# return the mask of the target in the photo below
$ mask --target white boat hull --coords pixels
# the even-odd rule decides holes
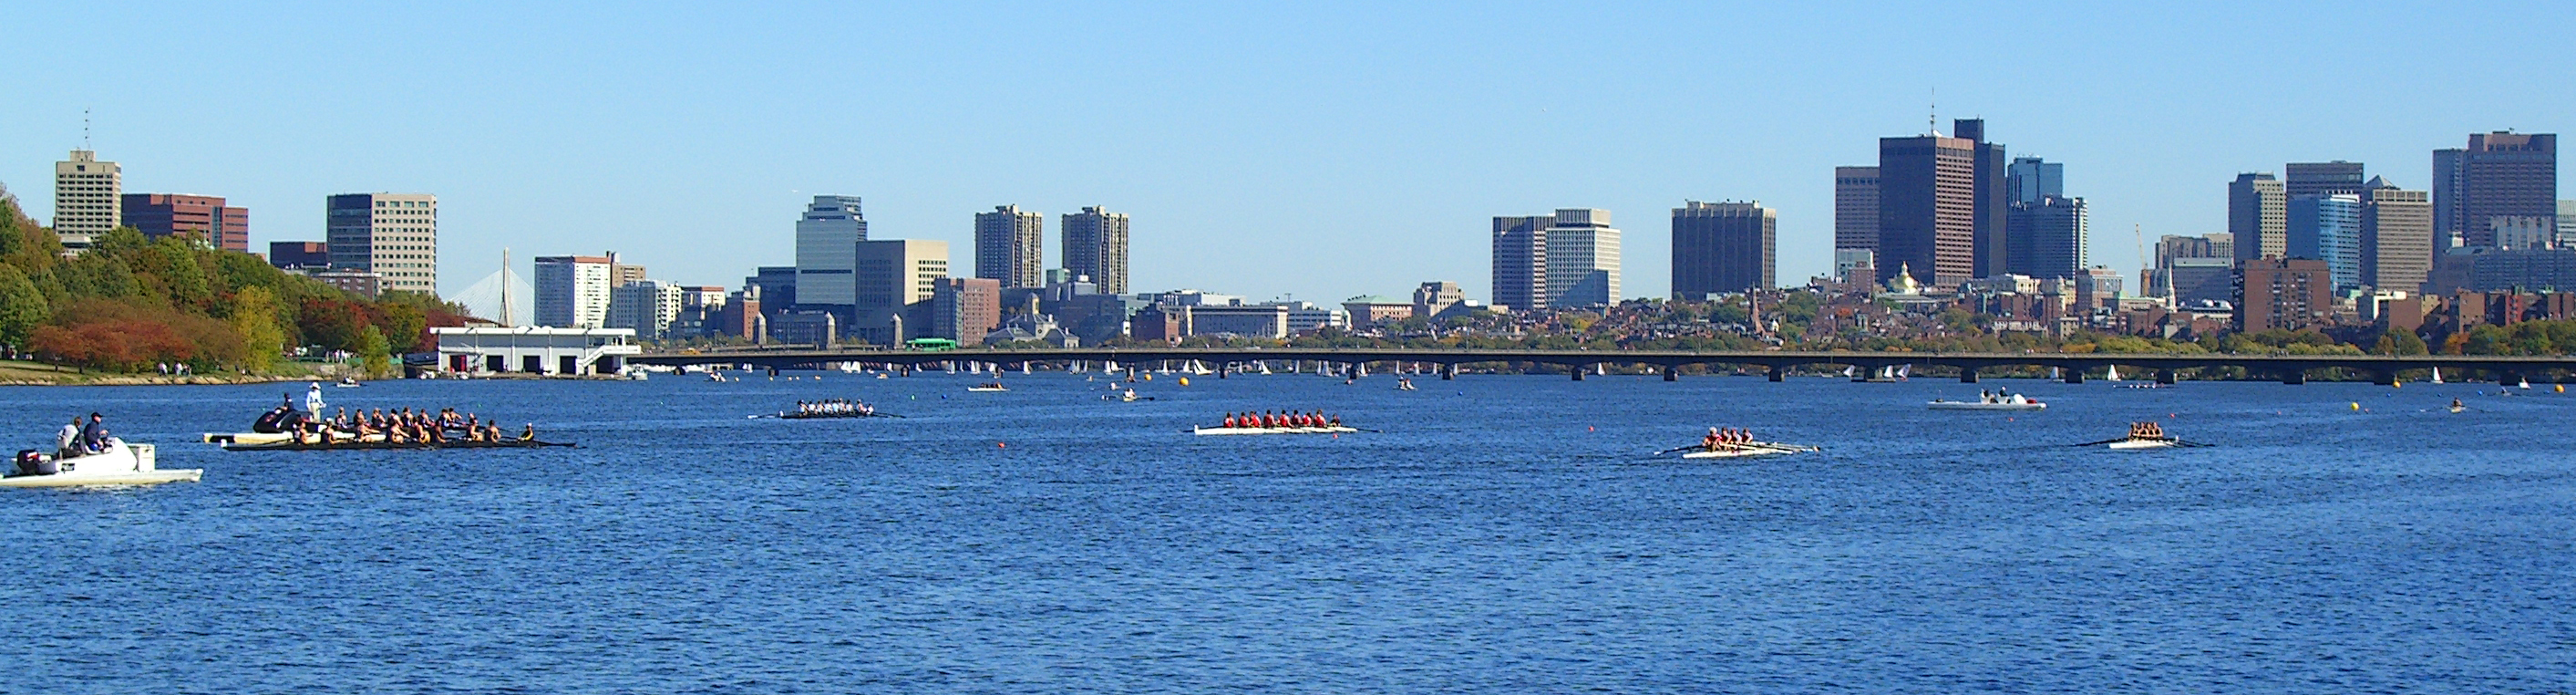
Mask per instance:
[[[1935,410],[2019,411],[2033,411],[2044,410],[2046,406],[2045,402],[2000,403],[1968,402],[1960,402],[1936,400],[1927,403],[1927,408]]]
[[[1770,456],[1819,451],[1814,447],[1765,443],[1757,443],[1750,445],[1723,445],[1718,450],[1702,449],[1690,451],[1682,456],[1686,459],[1722,459]]]
[[[2133,438],[2108,443],[2104,446],[2109,449],[2120,450],[2172,448],[2178,444],[2178,440],[2167,438]]]
[[[129,445],[119,440],[112,440],[109,449],[102,453],[64,459],[56,462],[60,472],[50,475],[15,475],[0,479],[0,487],[18,488],[92,486],[141,485],[180,481],[195,481],[201,479],[202,469],[156,469],[156,448],[148,444]]]
[[[1355,433],[1361,431],[1355,428],[1335,426],[1331,427],[1292,427],[1270,428],[1220,427],[1193,427],[1192,434],[1201,436],[1222,435],[1308,434],[1324,434]]]

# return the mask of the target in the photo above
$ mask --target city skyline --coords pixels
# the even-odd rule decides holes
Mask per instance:
[[[128,19],[39,4],[28,21],[65,30],[0,50],[32,66],[61,65],[79,35],[133,38],[94,70],[176,66],[176,77],[230,85],[253,107],[221,113],[153,108],[162,94],[46,69],[20,76],[22,102],[41,106],[0,115],[8,140],[0,177],[39,220],[52,217],[44,167],[82,145],[81,108],[95,112],[89,148],[124,168],[125,190],[209,194],[263,212],[250,244],[323,238],[319,197],[343,191],[430,190],[442,196],[440,289],[452,294],[495,270],[501,250],[622,248],[681,282],[715,282],[791,261],[779,211],[819,193],[867,196],[881,237],[972,242],[959,218],[1003,199],[1053,213],[1101,203],[1150,221],[1134,244],[1134,291],[1200,286],[1261,298],[1396,293],[1425,278],[1450,278],[1485,297],[1489,217],[1559,201],[1646,216],[1687,200],[1759,200],[1778,213],[1782,283],[1830,271],[1833,165],[1868,162],[1871,139],[1919,131],[1938,88],[1940,117],[1985,117],[1995,142],[2078,167],[2096,235],[2091,260],[2131,275],[2141,266],[2125,227],[2149,239],[2224,231],[2224,181],[2239,171],[2280,171],[2283,162],[2356,161],[2405,190],[2431,190],[2430,152],[2491,131],[2562,132],[2571,97],[2540,89],[2524,100],[2477,99],[2534,74],[2564,74],[2570,58],[2541,48],[2569,24],[2542,10],[2509,27],[2487,26],[2471,8],[2370,8],[2318,18],[2287,8],[2251,8],[2227,23],[2190,22],[2195,13],[2111,9],[2029,20],[2038,46],[2087,79],[2044,83],[1920,64],[1919,55],[1961,50],[1969,39],[1930,39],[1890,17],[1820,11],[1636,7],[1605,11],[1523,9],[1465,21],[1431,9],[1271,11],[1034,8],[1018,14],[922,7],[856,11],[893,37],[873,48],[763,47],[701,67],[655,53],[658,45],[752,45],[792,24],[799,12],[662,9],[588,28],[510,28],[510,41],[560,44],[607,61],[542,58],[507,75],[486,69],[523,58],[485,47],[490,26],[549,26],[476,9],[403,21],[412,28],[362,42],[343,37],[259,54],[205,56],[153,38],[218,26],[255,34],[375,20],[373,7],[299,18],[280,11],[157,13]],[[2416,88],[2321,113],[2318,87],[2237,72],[2240,61],[2266,61],[2269,75],[2341,64],[2320,48],[2361,41],[2396,47],[2378,57],[2388,80]],[[1049,38],[1096,26],[1133,26],[1134,58],[1073,56],[1050,66],[1023,57],[1061,54],[1059,38],[981,58],[923,49],[993,29]],[[979,113],[966,85],[995,79],[1053,85],[1043,95],[1114,93],[1148,111],[1008,116]],[[423,87],[431,96],[402,113],[327,103],[283,118],[264,105],[362,75]],[[1471,61],[1445,57],[1474,34],[1556,26],[1614,37],[1594,57],[1556,46]],[[1716,16],[1772,30],[1758,40],[1782,70],[1657,38]],[[1746,74],[1778,96],[1707,118],[1720,97],[1673,93],[1669,82]],[[1481,103],[1483,92],[1552,82],[1593,84],[1585,99],[1502,109]],[[1654,296],[1670,284],[1662,244],[1630,244],[1625,295]],[[1088,163],[1077,171],[982,176],[968,162],[1008,154]],[[1324,229],[1239,214],[1250,201],[1343,213],[1350,221]],[[1599,160],[1575,174],[1502,166],[1518,151],[1571,149]],[[2487,50],[2472,58],[2443,52],[2442,29],[2475,27]],[[813,72],[830,64],[860,67],[824,80],[837,95],[805,104]],[[633,197],[670,202],[641,206],[563,205],[561,201]],[[884,103],[926,104],[916,115],[851,113]],[[765,164],[747,177],[729,174],[724,163],[748,155]],[[2196,45],[2246,46],[2222,59],[2185,49]],[[724,94],[739,106],[688,101],[691,91]],[[453,67],[416,61],[427,52],[458,56]],[[1398,50],[1389,38],[1420,33],[1423,46]],[[668,111],[628,107],[679,99]]]

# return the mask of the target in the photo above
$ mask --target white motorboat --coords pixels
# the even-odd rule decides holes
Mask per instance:
[[[1340,426],[1312,427],[1205,427],[1192,427],[1191,433],[1199,436],[1220,435],[1314,434],[1327,434],[1354,433],[1362,431],[1355,428]]]
[[[1988,393],[1982,394],[1980,401],[1951,401],[1944,399],[1937,399],[1927,403],[1927,408],[1937,410],[2029,411],[2043,410],[2047,407],[2045,403],[2027,397],[2021,394],[1999,395]]]
[[[337,388],[356,388],[361,387],[361,383],[353,377],[344,377],[335,384]]]
[[[1736,443],[1719,444],[1715,449],[1696,447],[1683,454],[1682,459],[1717,459],[1771,456],[1821,451],[1818,447],[1793,445],[1765,442],[1742,442]]]
[[[195,481],[201,479],[202,469],[156,469],[156,448],[149,444],[128,444],[119,439],[110,438],[107,449],[99,453],[61,459],[31,450],[20,452],[16,466],[7,477],[0,477],[0,487],[44,487],[141,485],[180,481]]]

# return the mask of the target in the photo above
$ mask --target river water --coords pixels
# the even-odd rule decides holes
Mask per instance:
[[[1389,378],[1159,376],[1122,404],[1082,375],[1010,375],[1011,393],[967,394],[968,374],[879,379],[807,378],[716,383],[667,375],[648,382],[391,382],[324,391],[337,406],[461,408],[581,443],[576,450],[233,453],[193,442],[198,432],[239,430],[288,386],[0,388],[0,402],[31,448],[73,412],[104,411],[121,437],[159,444],[163,468],[205,468],[204,481],[132,490],[0,490],[0,692],[1173,692],[2547,692],[2576,686],[2576,462],[2564,445],[2576,397],[2542,387],[2498,398],[2495,385],[2191,383],[2157,391],[2039,382],[1853,384],[1836,379],[1468,376],[1399,393]],[[1325,408],[1379,434],[1196,438],[1179,430],[1235,409]],[[1709,425],[1751,427],[1760,438],[1823,446],[1823,452],[1763,460],[1685,461],[1646,454],[1692,442]],[[2044,414],[1932,413],[1921,402],[2002,385],[2053,403]],[[866,398],[902,419],[786,421],[745,417],[822,397]],[[2110,438],[2146,418],[2208,448],[2126,452],[2065,446]]]

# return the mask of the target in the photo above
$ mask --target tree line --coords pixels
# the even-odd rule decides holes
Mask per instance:
[[[354,354],[371,374],[390,373],[395,356],[429,347],[429,327],[463,325],[464,310],[423,293],[387,292],[377,299],[356,295],[311,278],[277,269],[259,256],[204,246],[200,240],[173,235],[151,240],[132,227],[122,227],[95,239],[90,250],[67,258],[56,233],[26,216],[16,198],[0,187],[0,346],[44,361],[109,371],[143,371],[170,364],[185,364],[197,371],[269,372],[297,346]]]

